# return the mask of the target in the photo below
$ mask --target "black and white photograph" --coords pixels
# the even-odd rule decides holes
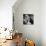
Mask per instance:
[[[34,15],[32,14],[23,14],[23,24],[26,25],[34,24]]]

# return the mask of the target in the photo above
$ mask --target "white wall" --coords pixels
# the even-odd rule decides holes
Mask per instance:
[[[41,5],[42,3],[41,8],[41,36],[42,40],[41,38],[42,42],[42,46],[46,46],[46,0],[42,0]]]
[[[0,0],[0,27],[6,27],[10,29],[12,28],[12,8],[13,4],[17,1],[15,0]]]
[[[13,9],[15,22],[15,30],[18,30],[18,32],[22,32],[23,33],[23,37],[26,38],[31,39],[35,41],[36,46],[41,46],[41,0],[22,0],[24,1],[20,4],[22,5],[19,5],[18,9],[17,7],[17,10],[15,10],[16,8],[16,7],[15,8],[15,9],[13,7]],[[34,25],[23,25],[23,13],[32,14],[33,12],[34,16]],[[14,4],[15,7],[16,5],[15,6]]]

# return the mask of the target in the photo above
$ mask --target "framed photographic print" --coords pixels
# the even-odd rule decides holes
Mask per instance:
[[[23,24],[25,25],[29,25],[32,24],[30,25],[34,24],[34,15],[32,14],[23,14]]]

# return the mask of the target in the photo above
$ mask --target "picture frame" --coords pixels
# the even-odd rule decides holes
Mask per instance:
[[[32,14],[23,14],[23,24],[26,25],[33,25],[34,23],[34,15]]]

